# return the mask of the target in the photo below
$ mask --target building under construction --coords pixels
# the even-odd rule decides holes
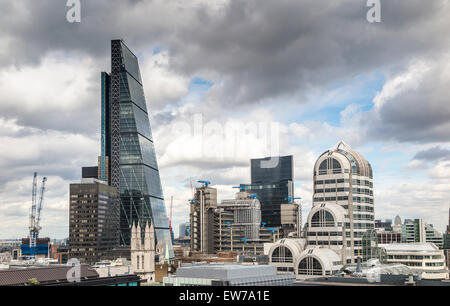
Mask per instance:
[[[255,197],[251,197],[247,192],[239,192],[234,200],[225,200],[220,203],[214,213],[214,231],[215,235],[214,244],[215,252],[236,252],[239,254],[264,254],[264,243],[271,242],[278,238],[278,229],[262,227],[260,201]]]
[[[215,254],[221,252],[235,252],[239,254],[263,254],[264,250],[264,243],[276,241],[279,234],[278,229],[270,228],[265,228],[261,221],[261,207],[258,198],[245,192],[238,192],[235,199],[222,201],[219,205],[217,202],[217,190],[209,186],[209,181],[201,187],[196,189],[195,196],[190,205],[191,249],[194,252],[200,252],[204,254]]]

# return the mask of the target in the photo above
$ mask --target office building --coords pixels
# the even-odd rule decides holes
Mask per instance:
[[[277,275],[275,267],[268,265],[248,265],[228,263],[222,263],[220,264],[183,264],[177,271],[175,277],[164,277],[164,286],[289,286],[293,285],[295,278],[293,275]]]
[[[343,263],[354,263],[356,258],[362,252],[362,238],[367,230],[374,229],[374,212],[373,179],[372,168],[370,164],[363,156],[341,141],[336,146],[320,155],[314,166],[314,183],[313,206],[307,220],[307,242],[309,246],[318,246],[331,248],[340,253]]]
[[[217,204],[217,189],[205,185],[199,188],[196,188],[194,200],[190,203],[191,251],[206,254],[214,254],[226,252],[235,252],[238,254],[249,254],[256,255],[263,254],[265,242],[272,242],[279,233],[278,229],[262,226],[261,217],[261,207],[258,198],[242,191],[237,193],[235,199],[229,200],[224,200],[219,204]]]
[[[191,239],[191,250],[201,252],[205,254],[214,254],[214,211],[217,206],[217,189],[208,186],[206,183],[204,186],[196,189],[195,196],[190,205],[190,217]]]
[[[251,184],[240,184],[241,191],[246,191],[251,194],[257,194],[261,205],[262,220],[267,226],[274,227],[281,227],[281,204],[287,203],[288,199],[293,197],[294,186],[293,185],[293,156],[281,156],[279,157],[269,157],[251,160]]]
[[[393,244],[380,244],[379,246],[385,250],[387,263],[392,263],[403,264],[420,273],[423,279],[449,279],[449,274],[445,263],[444,252],[438,248],[434,243],[395,243]]]
[[[391,219],[381,220],[375,220],[375,229],[377,237],[377,243],[383,244],[394,243],[402,243],[401,226],[401,220],[399,216],[395,217],[394,224]]]
[[[416,219],[412,220],[406,218],[402,226],[402,242],[409,243],[433,243],[437,246],[442,249],[443,247],[443,234],[434,229],[432,225],[427,223],[422,219]]]
[[[92,264],[98,261],[110,251],[119,245],[119,217],[118,194],[117,190],[113,187],[106,184],[106,182],[94,179],[82,179],[81,183],[73,184],[70,185],[70,202],[69,225],[69,252],[71,258],[76,258],[81,262]]]
[[[277,274],[290,274],[295,275],[297,279],[304,279],[322,276],[330,276],[335,274],[343,267],[342,260],[340,253],[328,248],[313,246],[308,246],[306,239],[292,238],[283,238],[273,243],[265,243],[265,253],[269,258],[269,264],[277,268]]]
[[[293,203],[286,203],[280,205],[281,221],[281,227],[280,231],[283,232],[280,234],[284,237],[292,236],[301,237],[302,213],[302,209],[301,204]]]
[[[120,245],[129,246],[131,234],[130,230],[133,224],[139,222],[142,227],[148,222],[154,226],[157,241],[168,246],[169,253],[173,256],[168,220],[166,213],[155,150],[143,88],[138,59],[122,40],[111,40],[111,73],[102,72],[101,77],[101,155],[99,159],[99,178],[119,190],[120,196]]]
[[[241,255],[245,254],[260,255],[264,253],[264,243],[274,241],[274,237],[278,234],[278,230],[273,228],[262,227],[261,220],[261,208],[259,200],[255,197],[251,197],[247,192],[238,192],[235,199],[227,200],[223,200],[217,207],[214,212],[215,252],[235,252]]]

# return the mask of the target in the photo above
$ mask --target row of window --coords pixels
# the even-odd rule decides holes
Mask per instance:
[[[354,214],[353,217],[354,220],[361,220],[368,221],[372,221],[374,220],[374,216],[372,215],[358,214]]]
[[[342,240],[338,240],[340,241],[308,241],[308,244],[311,245],[330,246],[328,245],[342,245]]]
[[[350,183],[350,180],[348,179],[330,179],[328,180],[316,180],[315,183],[316,185],[329,184],[349,183]],[[353,179],[352,180],[352,185],[360,185],[369,187],[373,188],[373,183],[367,180]]]
[[[313,202],[335,201],[348,201],[348,196],[340,196],[338,197],[318,197],[314,198]],[[353,202],[356,203],[365,203],[372,204],[374,203],[373,199],[369,198],[361,197],[353,197]]]
[[[319,189],[315,189],[315,193],[326,193],[345,192],[350,192],[350,188],[348,187],[340,187],[336,188],[331,188]],[[373,191],[369,189],[359,188],[352,188],[353,195],[354,194],[362,194],[369,195],[373,196]]]
[[[277,271],[282,272],[294,272],[294,268],[292,267],[277,267]]]
[[[337,201],[335,200],[342,201],[348,201],[348,196],[340,196],[338,197],[322,197],[314,198],[314,202],[333,201]]]
[[[374,224],[370,223],[354,223],[353,226],[354,229],[372,229],[374,228]],[[350,228],[350,223],[346,223],[346,227],[349,228]]]
[[[398,262],[400,263],[408,266],[419,267],[423,267],[422,262]],[[444,263],[442,262],[439,262],[435,263],[425,263],[425,266],[428,267],[440,267],[444,266]]]
[[[308,236],[342,236],[342,232],[308,232]]]
[[[389,254],[388,259],[403,259],[414,260],[433,259],[442,259],[442,256],[440,255],[425,256],[417,255],[390,255]]]

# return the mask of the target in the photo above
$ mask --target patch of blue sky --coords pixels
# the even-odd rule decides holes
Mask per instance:
[[[195,78],[191,79],[189,86],[189,91],[206,91],[210,89],[214,84],[213,82],[199,77],[193,77]]]
[[[336,82],[325,88],[317,89],[313,89],[302,95],[297,95],[291,98],[274,100],[268,105],[281,120],[286,123],[299,122],[306,120],[325,122],[334,126],[340,126],[340,114],[348,105],[355,104],[360,105],[360,111],[367,111],[373,108],[373,100],[377,94],[382,88],[385,82],[385,77],[382,72],[378,71],[370,75],[364,75],[358,76],[348,82],[340,81]]]
[[[386,143],[376,142],[372,142],[368,145],[358,148],[354,148],[358,151],[371,163],[374,175],[374,179],[381,184],[381,182],[394,180],[401,181],[416,181],[418,182],[423,181],[423,175],[418,175],[418,172],[422,171],[426,171],[426,169],[422,170],[409,170],[408,165],[411,161],[415,153],[409,145],[394,148],[390,150],[386,150]]]
[[[208,80],[199,77],[195,77],[190,80],[188,91],[188,94],[183,97],[178,101],[176,105],[178,106],[188,104],[196,104],[203,100],[203,98],[211,87],[215,84],[214,83]]]
[[[154,55],[160,53],[162,51],[161,47],[158,46],[153,48],[153,52],[152,52]]]

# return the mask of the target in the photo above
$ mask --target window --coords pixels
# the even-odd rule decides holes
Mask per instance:
[[[278,246],[273,252],[271,258],[271,262],[286,263],[292,263],[293,261],[293,257],[291,252],[290,249],[284,246]]]
[[[331,157],[328,158],[322,161],[319,167],[319,175],[326,174],[333,174],[342,173],[342,169],[341,165],[338,160],[335,159]]]
[[[315,213],[312,217],[311,222],[311,227],[333,227],[335,226],[335,222],[333,217],[331,213],[326,210],[319,210],[319,211]]]
[[[319,261],[315,258],[311,256],[308,256],[301,260],[298,267],[298,274],[301,275],[323,275],[323,272],[322,267]]]

